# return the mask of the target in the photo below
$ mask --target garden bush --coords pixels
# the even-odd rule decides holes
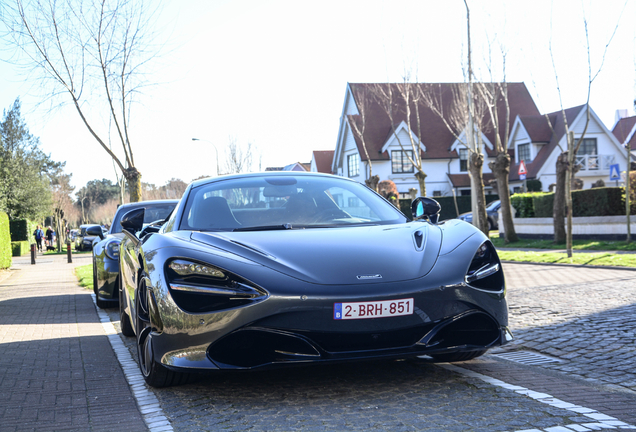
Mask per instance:
[[[574,217],[604,216],[625,215],[625,190],[621,187],[604,187],[602,188],[596,188],[572,191],[572,205]],[[511,202],[513,206],[517,211],[517,217],[553,217],[554,193],[529,193],[527,194],[516,194],[511,197]],[[631,214],[635,214],[636,207],[632,207]]]
[[[22,241],[29,241],[29,242],[34,240],[33,233],[37,225],[38,224],[27,219],[16,219],[10,221],[11,242]]]
[[[30,253],[30,244],[32,244],[28,241],[12,241],[11,244],[12,252],[12,256],[21,256]]]
[[[7,214],[3,212],[0,212],[0,268],[8,268],[12,265],[11,244],[11,240],[9,226],[9,219]]]
[[[519,193],[512,195],[510,199],[512,207],[516,210],[516,218],[528,218],[535,217],[535,213],[533,203],[533,196],[537,193]]]

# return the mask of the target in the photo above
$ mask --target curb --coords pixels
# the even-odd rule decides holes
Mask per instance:
[[[581,268],[600,269],[619,270],[632,271],[636,271],[636,268],[632,267],[608,266],[601,266],[578,264],[556,263],[544,263],[525,261],[511,261],[503,260],[500,262],[510,264],[524,264],[537,265],[552,266],[575,267]]]

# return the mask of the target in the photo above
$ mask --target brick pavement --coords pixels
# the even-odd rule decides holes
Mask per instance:
[[[140,431],[147,430],[128,385],[95,310],[89,291],[79,287],[71,268],[90,263],[90,255],[76,255],[73,264],[67,264],[65,255],[39,255],[35,266],[30,264],[30,257],[14,258],[15,274],[0,283],[0,431],[111,431],[115,430]]]

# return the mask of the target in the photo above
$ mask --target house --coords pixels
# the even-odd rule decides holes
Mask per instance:
[[[310,167],[310,171],[315,172],[325,173],[332,174],[331,165],[333,160],[334,152],[333,150],[327,150],[323,151],[313,151],[312,156]]]
[[[636,162],[636,116],[629,117],[623,117],[618,119],[612,131],[618,140],[626,149],[630,149],[632,163]]]
[[[619,164],[619,172],[626,169],[626,153],[622,144],[622,137],[610,132],[590,106],[583,105],[543,115],[520,115],[516,117],[511,130],[508,148],[511,155],[510,186],[515,193],[523,189],[523,181],[519,175],[519,166],[523,160],[527,171],[526,180],[540,180],[542,191],[548,191],[551,185],[556,183],[556,161],[563,148],[567,150],[567,142],[565,132],[565,121],[576,139],[580,138],[585,128],[589,108],[590,121],[575,159],[579,169],[575,176],[583,181],[583,188],[589,188],[600,179],[609,183],[610,165]]]
[[[408,158],[412,156],[411,135],[422,154],[422,167],[426,175],[426,191],[428,196],[470,195],[470,182],[468,174],[468,151],[437,113],[422,99],[410,105],[410,115],[407,119],[405,99],[399,95],[399,87],[405,84],[363,84],[347,83],[335,150],[332,158],[330,171],[335,174],[351,178],[363,183],[371,174],[379,176],[380,180],[392,180],[396,185],[401,197],[408,197],[410,188],[420,189],[415,175],[416,171]],[[521,116],[538,116],[539,112],[524,83],[507,83],[508,89],[511,119]],[[419,90],[435,96],[444,112],[451,112],[454,101],[454,88],[458,88],[464,84],[443,83],[439,84],[425,83],[406,84],[413,91]],[[485,115],[482,130],[482,138],[485,163],[483,169],[487,194],[495,192],[487,182],[493,177],[487,163],[495,157],[493,128]],[[393,114],[389,116],[378,98],[368,95],[377,93],[378,87],[395,95]],[[501,100],[497,107],[500,124],[505,120],[505,104]]]
[[[283,167],[266,167],[265,171],[310,171],[310,164],[306,163],[296,162],[297,163],[290,164]]]

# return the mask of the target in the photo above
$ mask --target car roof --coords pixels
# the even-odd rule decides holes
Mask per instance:
[[[356,183],[355,181],[348,178],[325,173],[294,171],[268,171],[266,172],[235,174],[226,175],[198,180],[191,183],[190,187],[193,188],[223,180],[243,178],[275,177],[289,176],[294,177],[316,177],[335,178]]]

